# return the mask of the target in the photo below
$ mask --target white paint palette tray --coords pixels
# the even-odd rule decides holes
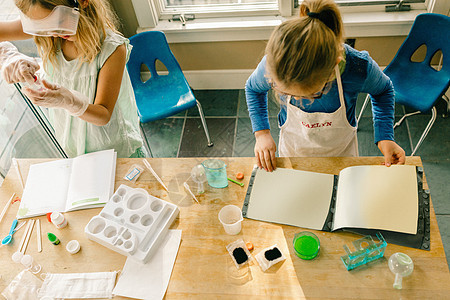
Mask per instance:
[[[158,248],[159,244],[166,234],[168,229],[180,211],[177,206],[173,204],[150,195],[144,189],[136,188],[132,188],[122,184],[116,191],[99,214],[91,219],[85,228],[85,232],[88,238],[119,253],[133,258],[144,263],[147,263],[154,251]]]

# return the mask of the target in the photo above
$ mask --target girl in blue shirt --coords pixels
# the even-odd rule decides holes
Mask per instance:
[[[259,167],[271,171],[276,168],[276,145],[270,133],[267,105],[267,92],[272,88],[279,96],[281,107],[278,117],[280,136],[278,148],[280,156],[313,156],[317,157],[332,156],[358,156],[355,110],[358,93],[369,93],[372,97],[375,142],[384,156],[386,166],[393,164],[405,164],[405,152],[394,140],[393,128],[394,114],[394,89],[391,81],[380,69],[374,60],[364,51],[360,52],[344,44],[342,19],[337,6],[332,0],[304,0],[300,8],[300,17],[285,22],[278,26],[272,34],[266,48],[266,54],[246,83],[246,98],[253,129],[256,138],[255,155]]]

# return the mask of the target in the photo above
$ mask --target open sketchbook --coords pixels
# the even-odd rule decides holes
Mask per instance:
[[[116,152],[112,149],[82,155],[71,159],[64,159],[31,165],[29,171],[19,209],[17,215],[17,219],[43,215],[49,212],[63,212],[104,206],[112,194],[114,188],[116,161]]]
[[[384,166],[357,166],[345,168],[337,175],[327,174],[280,168],[271,173],[258,169],[253,171],[243,208],[243,215],[248,218],[317,230],[332,231],[343,229],[354,231],[364,230],[363,234],[371,234],[370,230],[381,231],[388,242],[426,249],[426,245],[422,245],[426,225],[428,225],[428,243],[429,241],[429,211],[427,223],[423,213],[423,197],[428,197],[422,189],[421,176],[418,184],[418,177],[415,166],[399,166],[395,165],[388,168]],[[403,240],[414,240],[414,245]]]

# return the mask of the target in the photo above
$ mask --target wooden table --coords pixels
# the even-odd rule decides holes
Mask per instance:
[[[149,172],[144,172],[135,185],[121,179],[133,163],[138,163],[139,159],[117,159],[116,188],[121,184],[143,188],[153,195],[175,204],[180,208],[180,215],[171,228],[182,230],[182,240],[166,295],[166,299],[235,299],[240,298],[251,299],[373,298],[381,299],[392,298],[430,298],[441,299],[450,297],[450,275],[434,211],[431,208],[431,252],[389,244],[383,258],[359,269],[348,272],[339,257],[346,254],[342,245],[349,245],[360,236],[345,232],[330,233],[310,230],[318,236],[321,242],[320,256],[311,261],[304,261],[295,256],[292,245],[293,236],[303,229],[245,219],[240,234],[236,236],[226,235],[217,217],[219,211],[224,205],[231,204],[242,206],[246,189],[232,183],[225,189],[206,188],[206,193],[198,197],[201,204],[196,204],[183,188],[183,182],[189,178],[191,168],[204,158],[149,159],[153,167],[169,188],[170,193],[166,192]],[[123,269],[126,257],[87,239],[84,233],[84,227],[93,216],[99,213],[100,209],[89,209],[65,214],[70,225],[60,231],[41,216],[42,233],[53,232],[61,239],[63,245],[55,246],[43,238],[43,252],[37,253],[36,230],[34,230],[27,251],[47,272],[57,273],[111,271]],[[238,272],[224,246],[240,238],[254,244],[253,254],[276,243],[288,259],[274,266],[264,273],[254,261],[245,269]],[[334,174],[348,166],[378,164],[384,160],[380,157],[362,157],[358,158],[278,158],[279,167]],[[15,236],[13,245],[0,248],[0,290],[4,289],[22,268],[9,258],[15,252],[25,230],[21,229]],[[414,273],[403,279],[403,290],[394,290],[392,286],[394,278],[387,265],[387,260],[394,252],[404,252],[414,260]],[[229,176],[242,171],[245,175],[244,181],[247,185],[254,163],[254,158],[224,158]],[[0,205],[2,209],[14,191],[20,196],[23,190],[12,167],[0,190]],[[11,206],[0,227],[0,234],[6,235],[20,204],[16,203]],[[81,251],[73,256],[64,250],[65,243],[76,238],[81,244]],[[22,174],[25,179],[30,165],[45,160],[18,160]],[[420,157],[407,157],[407,164],[422,166]]]

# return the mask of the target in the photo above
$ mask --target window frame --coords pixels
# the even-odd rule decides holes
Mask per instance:
[[[245,14],[238,15],[234,12],[233,17],[221,16],[217,14],[206,14],[201,17],[195,14],[196,20],[188,21],[184,27],[180,22],[160,18],[160,8],[156,7],[161,0],[131,0],[135,11],[138,22],[137,33],[150,30],[160,30],[165,32],[169,42],[195,42],[218,41],[263,40],[267,39],[274,27],[290,17],[298,15],[299,9],[293,7],[295,0],[278,0],[280,5],[280,12],[276,15]],[[392,36],[407,35],[416,16],[421,13],[431,12],[447,14],[450,9],[450,3],[445,0],[426,0],[421,3],[408,3],[411,7],[411,11],[393,12],[385,12],[385,5],[340,6],[343,17],[347,37]],[[385,0],[374,0],[379,2]]]
[[[257,5],[253,4],[244,5],[239,9],[233,9],[232,5],[219,5],[206,9],[201,10],[195,9],[189,9],[183,10],[183,13],[188,14],[195,14],[196,19],[218,18],[237,17],[270,16],[280,15],[286,17],[292,16],[294,0],[278,0],[278,8],[277,8],[269,4],[261,4]],[[172,15],[180,14],[181,12],[177,10],[172,10],[164,8],[164,0],[131,0],[138,20],[139,27],[155,27],[160,21],[172,19]]]
[[[237,16],[273,15],[281,14],[278,7],[284,5],[285,2],[290,4],[290,0],[278,0],[276,4],[263,3],[253,4],[240,4],[237,10],[235,4],[227,4],[209,5],[208,7],[202,8],[198,6],[188,6],[179,9],[173,8],[165,7],[164,0],[154,0],[161,19],[166,20],[171,19],[172,15],[181,13],[188,14],[195,14],[196,18],[228,17]]]

